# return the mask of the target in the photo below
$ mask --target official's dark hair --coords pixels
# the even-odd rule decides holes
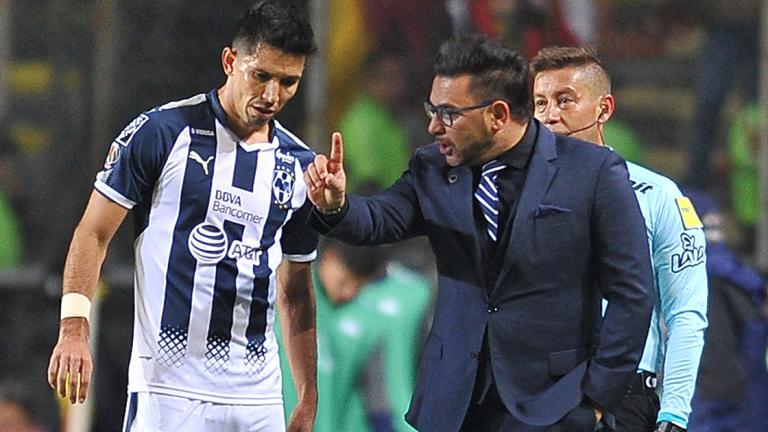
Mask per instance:
[[[251,53],[261,43],[265,43],[273,47],[290,54],[306,56],[315,52],[317,48],[314,42],[314,34],[305,10],[292,0],[260,0],[253,4],[245,13],[237,25],[237,30],[233,39],[233,47]]]
[[[519,122],[524,123],[530,119],[532,110],[529,77],[527,63],[521,55],[512,50],[506,48],[496,41],[479,34],[468,34],[451,38],[441,46],[434,67],[435,74],[439,76],[453,77],[466,74],[471,75],[471,90],[480,100],[504,100],[509,103],[512,116]]]
[[[607,87],[603,91],[610,93],[610,79],[604,66],[597,56],[595,48],[589,47],[567,47],[555,46],[541,49],[532,60],[530,65],[531,73],[534,78],[538,73],[547,71],[558,70],[570,67],[589,67],[597,78]]]

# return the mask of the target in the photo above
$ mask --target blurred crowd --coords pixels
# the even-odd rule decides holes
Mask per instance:
[[[422,103],[428,92],[437,45],[451,34],[474,31],[490,34],[530,58],[541,48],[553,45],[595,45],[613,76],[623,104],[606,130],[605,141],[627,159],[662,172],[685,186],[705,225],[710,283],[709,327],[690,429],[695,431],[768,430],[763,414],[768,408],[766,275],[753,265],[756,229],[760,213],[757,155],[760,135],[767,118],[758,105],[761,0],[656,0],[422,0],[417,7],[409,0],[330,0],[323,47],[308,68],[324,65],[327,78],[327,129],[343,132],[351,191],[366,194],[389,185],[400,176],[415,148],[429,143]],[[25,1],[9,1],[12,33],[6,110],[0,116],[0,250],[0,329],[15,340],[0,340],[0,383],[0,421],[0,431],[59,431],[54,396],[46,390],[44,369],[25,366],[44,364],[56,338],[57,286],[69,237],[112,136],[134,113],[164,101],[207,90],[223,80],[219,66],[209,62],[226,42],[226,22],[249,2],[184,9],[162,2],[114,0],[118,29],[125,39],[117,42],[111,92],[116,98],[102,124],[84,106],[96,105],[97,59],[98,28],[109,15],[104,9],[62,28],[51,27],[49,37],[75,35],[80,27],[92,29],[84,41],[49,41],[24,21],[38,16]],[[318,300],[320,405],[318,431],[342,430],[333,421],[343,409],[348,430],[408,430],[400,414],[405,410],[434,292],[433,258],[425,244],[417,240],[386,249],[354,249],[332,242],[323,243],[315,271]],[[119,430],[124,403],[132,298],[130,275],[130,231],[114,244],[107,264],[100,345],[94,430]],[[280,119],[295,130],[306,129],[306,104],[298,103]],[[20,290],[18,274],[34,275],[44,273]],[[52,102],[68,113],[35,108]],[[345,338],[344,350],[330,342]],[[290,382],[286,382],[286,401],[290,407]],[[327,142],[309,143],[322,152]],[[60,2],[47,0],[48,8],[61,7]],[[159,21],[153,16],[162,12],[170,15]],[[195,34],[208,34],[199,44]],[[332,374],[344,369],[343,380]],[[104,138],[95,131],[107,128]]]

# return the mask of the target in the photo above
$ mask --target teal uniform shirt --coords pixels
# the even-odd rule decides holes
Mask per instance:
[[[647,372],[663,373],[660,410],[657,421],[668,421],[687,427],[699,364],[704,342],[704,333],[707,326],[706,312],[708,288],[705,261],[705,238],[701,223],[690,202],[672,180],[632,163],[627,163],[631,181],[644,218],[652,259],[657,297],[651,320],[651,326],[639,368]]]
[[[316,276],[314,280],[317,299],[318,383],[318,409],[315,432],[363,432],[372,430],[368,420],[368,413],[365,395],[360,385],[361,377],[372,354],[378,350],[381,354],[384,376],[384,391],[388,399],[395,431],[414,431],[403,419],[408,407],[415,379],[417,354],[426,311],[432,298],[430,284],[421,276],[398,265],[389,265],[385,276],[363,287],[358,297],[348,303],[335,305],[329,299]],[[281,348],[281,363],[286,420],[296,405],[296,396],[285,350]],[[282,345],[280,328],[275,330]]]

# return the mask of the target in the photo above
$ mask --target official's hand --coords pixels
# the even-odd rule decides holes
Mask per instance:
[[[322,212],[328,212],[339,208],[344,205],[346,189],[346,178],[343,166],[343,146],[342,137],[339,132],[333,132],[332,139],[330,157],[320,154],[315,157],[315,161],[308,166],[304,174],[305,181],[308,186],[308,196],[311,202]]]
[[[84,402],[88,394],[93,368],[93,363],[88,341],[89,327],[87,319],[76,317],[66,318],[61,321],[58,341],[51,356],[47,373],[50,386],[63,398],[67,398],[73,404]]]
[[[653,431],[656,432],[686,432],[686,429],[669,422],[663,421],[665,422],[662,422],[658,423],[657,428]]]
[[[291,415],[288,423],[286,432],[312,432],[314,427],[316,412],[316,405],[317,407],[316,399],[314,402],[308,401],[302,401],[300,400],[295,407]]]

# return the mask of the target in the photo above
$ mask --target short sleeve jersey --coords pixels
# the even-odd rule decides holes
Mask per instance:
[[[104,166],[95,183],[96,191],[133,212],[136,227],[135,250],[135,327],[129,373],[129,392],[149,391],[213,402],[235,404],[268,404],[281,402],[281,373],[273,327],[276,292],[276,269],[283,259],[300,262],[312,261],[316,257],[317,236],[306,223],[310,207],[302,172],[314,157],[311,150],[276,121],[272,122],[269,142],[246,145],[226,127],[226,117],[215,91],[170,103],[138,115],[112,143]]]

